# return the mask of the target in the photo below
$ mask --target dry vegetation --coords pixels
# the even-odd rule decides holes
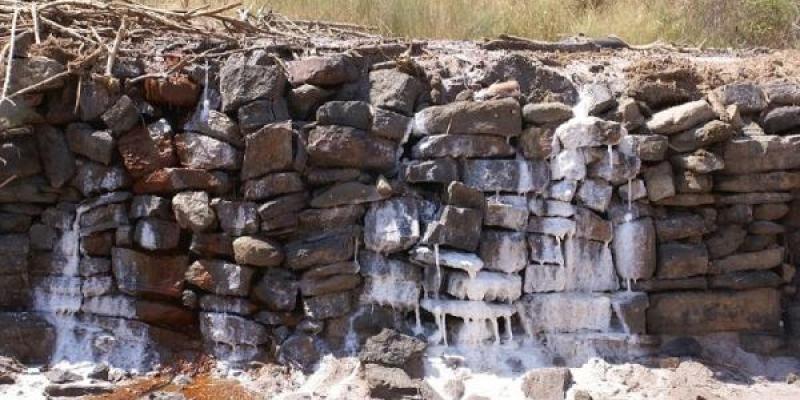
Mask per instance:
[[[594,36],[617,35],[633,43],[646,43],[661,40],[683,44],[702,45],[713,47],[744,47],[757,46],[780,47],[798,47],[800,35],[796,24],[800,15],[800,1],[795,0],[502,0],[244,0],[252,12],[275,10],[296,18],[321,19],[373,25],[379,27],[383,33],[411,37],[463,39],[477,39],[505,33],[539,39],[554,40],[577,33]],[[233,0],[166,0],[177,4],[184,3],[193,6],[206,3],[225,3]],[[164,4],[164,0],[151,2],[151,4]]]

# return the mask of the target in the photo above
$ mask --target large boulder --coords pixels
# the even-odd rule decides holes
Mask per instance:
[[[76,171],[75,158],[69,148],[68,143],[63,133],[55,127],[45,124],[41,124],[36,126],[35,134],[43,169],[51,185],[56,188],[60,188],[70,180]]]
[[[290,170],[294,162],[293,133],[290,123],[283,122],[267,125],[246,137],[246,147],[241,175],[242,179],[252,179],[273,172]]]
[[[338,55],[326,56],[309,57],[286,63],[287,70],[291,84],[295,86],[306,84],[321,86],[333,86],[354,81],[359,77],[359,71],[357,65],[351,57],[343,54],[336,54]]]
[[[152,255],[123,248],[112,248],[112,270],[119,289],[123,293],[135,296],[179,298],[182,292],[184,276],[188,268],[188,256],[164,256]]]
[[[473,251],[477,249],[480,238],[482,220],[482,216],[480,211],[472,209],[450,206],[446,206],[443,210],[440,217],[436,222],[429,224],[422,240],[423,243],[449,246],[468,251]]]
[[[419,215],[417,205],[417,201],[411,198],[395,198],[379,202],[373,203],[365,215],[364,224],[364,243],[367,248],[378,253],[387,254],[409,249],[420,239]]]
[[[307,149],[310,164],[318,167],[335,168],[353,168],[380,171],[389,171],[395,166],[396,156],[396,147],[394,142],[387,139],[371,136],[365,131],[349,127],[331,125],[329,126],[317,126],[309,134]]]
[[[517,193],[525,193],[532,192],[541,193],[549,181],[550,175],[547,163],[539,161],[511,160],[465,160],[463,164],[463,180],[466,185],[486,192],[503,191]]]
[[[183,192],[175,195],[172,201],[172,207],[177,221],[181,228],[191,230],[196,233],[209,231],[216,226],[216,215],[211,207],[208,194],[205,192]]]
[[[653,115],[651,119],[647,122],[647,127],[652,133],[670,135],[683,131],[710,120],[716,116],[711,106],[704,100],[698,100],[669,108]]]
[[[260,267],[274,267],[280,265],[284,259],[284,255],[279,244],[273,241],[268,239],[249,236],[245,236],[237,238],[233,242],[233,250],[235,259],[238,263]]]
[[[650,218],[643,218],[638,220],[628,221],[614,225],[614,232],[613,251],[617,271],[622,279],[629,280],[649,279],[655,272],[657,263],[656,254],[656,231]]]
[[[422,372],[421,367],[423,353],[426,347],[426,342],[411,336],[405,335],[390,329],[384,329],[378,334],[367,339],[359,355],[359,359],[365,363],[375,363],[387,366],[403,368],[407,373],[413,375]]]
[[[214,170],[237,170],[241,167],[242,157],[241,153],[235,147],[228,143],[205,135],[192,133],[184,133],[175,136],[175,145],[180,162],[185,167],[190,168]]]
[[[413,132],[422,135],[449,134],[479,134],[494,135],[504,137],[517,137],[522,131],[522,112],[518,101],[512,98],[478,102],[456,102],[445,105],[428,107],[415,115],[413,125]]]
[[[117,148],[127,171],[134,177],[141,177],[160,169],[177,165],[178,160],[173,145],[173,131],[164,119],[144,127],[138,127],[122,135],[117,142]]]
[[[745,174],[781,170],[791,170],[800,167],[800,135],[790,135],[786,136],[759,136],[736,138],[723,144],[721,148],[721,153],[725,166],[722,172],[726,174]]]
[[[272,100],[282,96],[285,86],[286,78],[281,67],[277,65],[256,65],[243,54],[237,54],[228,58],[220,69],[220,91],[222,99],[222,111],[227,112],[233,111],[245,104],[255,100],[264,99]]]
[[[49,363],[56,346],[56,330],[40,314],[32,313],[1,312],[0,317],[0,352],[5,356],[11,357],[27,364],[45,364]]]
[[[370,72],[369,77],[369,100],[372,105],[394,111],[406,115],[411,115],[414,111],[416,100],[423,93],[424,87],[422,83],[414,77],[394,69],[381,69]]]

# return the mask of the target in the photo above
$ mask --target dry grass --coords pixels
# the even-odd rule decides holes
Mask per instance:
[[[648,43],[658,39],[683,44],[730,47],[766,46],[773,47],[798,47],[798,34],[794,25],[800,15],[800,0],[246,0],[246,5],[254,12],[260,9],[277,11],[296,18],[331,20],[378,26],[383,33],[401,36],[426,38],[477,39],[505,33],[539,39],[553,40],[578,33],[594,36],[617,35],[633,43]],[[186,3],[196,5],[208,2],[222,4],[231,0],[165,0],[175,4]],[[164,5],[163,1],[148,1],[152,4]]]

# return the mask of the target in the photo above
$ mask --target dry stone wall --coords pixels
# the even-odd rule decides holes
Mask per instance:
[[[513,339],[514,333],[546,338],[556,348],[565,340],[595,340],[653,344],[660,335],[698,335],[728,330],[771,340],[760,351],[785,350],[800,333],[792,257],[798,245],[800,165],[800,86],[791,83],[726,85],[704,94],[658,80],[629,82],[622,91],[603,81],[581,85],[527,57],[512,53],[483,68],[483,77],[467,86],[457,78],[341,54],[281,61],[257,51],[186,69],[185,74],[130,83],[142,66],[121,62],[115,78],[97,76],[57,80],[39,92],[1,103],[0,252],[5,260],[0,271],[0,348],[29,362],[92,357],[139,368],[203,350],[235,362],[275,354],[283,362],[310,365],[323,350],[356,349],[360,340],[384,326],[428,333],[433,343],[479,345]],[[66,68],[55,60],[34,56],[15,59],[12,77],[20,87],[47,79]]]

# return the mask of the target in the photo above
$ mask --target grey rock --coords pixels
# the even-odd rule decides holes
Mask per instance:
[[[306,298],[303,299],[305,314],[309,317],[320,320],[340,317],[346,315],[352,310],[353,304],[352,294],[349,292],[341,292],[330,294]]]
[[[286,259],[285,265],[292,270],[304,270],[313,266],[331,264],[347,260],[353,256],[354,239],[351,232],[337,232],[333,231],[323,235],[305,238],[287,243],[285,247]]]
[[[369,72],[369,101],[372,105],[398,112],[405,115],[412,115],[417,98],[421,95],[424,89],[422,83],[415,78],[399,71],[391,69],[385,69]]]
[[[290,81],[294,85],[307,84],[323,86],[333,86],[357,80],[359,73],[357,66],[352,58],[346,55],[340,54],[322,57],[310,57],[295,61],[288,62],[286,65]]]
[[[549,158],[556,149],[554,149],[554,140],[555,130],[552,128],[547,128],[531,126],[523,130],[518,140],[518,145],[521,150],[523,155],[527,158],[537,160],[543,160]]]
[[[685,132],[674,135],[669,138],[669,147],[678,152],[689,152],[715,144],[727,141],[735,135],[736,131],[732,125],[718,120],[713,120],[701,126],[693,128]]]
[[[721,226],[705,240],[710,259],[716,259],[727,256],[734,253],[744,242],[748,232],[739,225],[726,224]]]
[[[737,138],[730,140],[722,145],[720,154],[725,162],[724,174],[743,174],[781,170],[791,170],[800,167],[800,154],[796,150],[800,139],[800,135],[789,135],[785,136],[760,136]],[[795,122],[800,119],[793,117]],[[800,106],[797,110],[800,114]]]
[[[134,232],[134,241],[141,247],[148,250],[165,250],[177,247],[180,237],[180,228],[176,223],[152,218],[145,218],[138,221]]]
[[[800,173],[785,171],[770,172],[741,175],[721,175],[715,178],[714,182],[716,191],[729,192],[739,192],[774,191],[788,191],[800,189]]]
[[[504,191],[516,193],[524,193],[531,192],[542,193],[549,180],[549,168],[545,162],[516,160],[464,160],[463,180],[466,185],[487,192]]]
[[[578,200],[587,207],[599,212],[604,212],[608,209],[613,193],[613,187],[605,181],[598,179],[586,179],[581,185],[577,193]]]
[[[239,128],[243,135],[257,131],[266,125],[280,121],[286,121],[290,119],[287,102],[281,97],[273,100],[257,100],[246,104],[240,107],[237,112],[238,116]]]
[[[713,153],[700,148],[692,153],[673,156],[671,159],[671,163],[675,166],[681,168],[700,174],[706,174],[723,169],[725,165],[722,158]]]
[[[41,124],[36,126],[35,130],[36,142],[38,146],[38,152],[41,157],[41,164],[47,178],[51,185],[56,188],[60,188],[70,180],[76,171],[75,160],[65,136],[61,131],[50,125]]]
[[[477,249],[481,233],[482,217],[481,212],[473,209],[463,208],[451,206],[445,206],[438,221],[428,225],[427,229],[422,239],[422,243],[427,244],[436,244],[448,246],[468,251],[473,251]]]
[[[387,171],[394,168],[396,159],[396,147],[393,141],[378,137],[371,136],[365,131],[353,128],[331,125],[333,126],[317,126],[309,134],[307,149],[310,164],[317,167],[332,168],[354,168],[375,171]]]
[[[504,202],[501,200],[489,200],[485,208],[484,225],[504,228],[518,231],[522,231],[526,229],[529,215],[528,209],[524,204],[515,204],[512,202]]]
[[[204,338],[212,342],[227,344],[233,346],[245,345],[256,346],[264,344],[269,342],[269,335],[267,329],[262,325],[239,316],[221,313],[212,313],[204,312],[199,314],[200,330]],[[219,329],[220,326],[225,326],[225,329]]]
[[[456,161],[450,158],[439,158],[434,160],[422,161],[414,161],[410,162],[404,166],[402,176],[405,181],[411,183],[435,183],[448,184],[459,179],[458,165]]]
[[[298,284],[294,277],[287,271],[275,269],[267,269],[261,279],[252,287],[252,297],[254,301],[265,306],[272,311],[291,311],[295,309],[299,290]]]
[[[204,257],[208,257],[212,258],[220,256],[232,256],[234,255],[232,244],[233,238],[224,233],[193,233],[189,250],[194,253]]]
[[[574,237],[566,239],[564,243],[566,274],[566,291],[613,291],[618,289],[618,279],[614,267],[611,250],[604,243]]]
[[[776,108],[766,113],[761,120],[761,126],[767,134],[776,134],[790,130],[799,126],[797,119],[800,118],[800,107],[796,106],[786,106]]]
[[[621,152],[630,156],[637,156],[643,161],[660,161],[664,160],[667,151],[669,147],[669,140],[666,135],[650,134],[648,135],[629,135],[625,136],[620,140],[619,147]]]
[[[250,236],[242,236],[234,240],[232,245],[235,259],[237,263],[261,267],[275,267],[281,264],[284,259],[284,254],[279,244],[271,240],[267,239]]]
[[[652,201],[657,201],[671,197],[676,194],[672,170],[672,168],[669,162],[663,162],[661,163],[646,169],[643,174],[644,179],[648,194],[648,198]]]
[[[526,241],[526,234],[518,232],[511,232],[495,230],[485,230],[481,236],[479,254],[484,263],[484,268],[488,270],[497,271],[507,273],[515,273],[525,268],[528,262],[528,251]]]
[[[565,149],[574,149],[586,147],[604,146],[618,144],[622,136],[621,125],[616,122],[603,120],[595,117],[587,117],[589,118],[575,119],[567,122],[556,129],[556,135]]]
[[[306,370],[310,370],[319,360],[321,355],[316,348],[314,338],[310,336],[302,334],[294,334],[281,343],[278,353],[278,358],[280,362],[299,368]]]
[[[311,200],[310,205],[316,208],[328,208],[349,205],[354,205],[379,201],[391,197],[392,191],[391,187],[384,179],[380,179],[376,185],[369,185],[356,182],[347,182],[336,184],[324,191],[320,193]]]
[[[259,99],[276,99],[283,93],[286,80],[281,68],[276,65],[267,66],[263,65],[255,65],[248,63],[247,56],[238,54],[228,58],[220,70],[220,91],[222,99],[222,111],[230,112],[249,102]]]
[[[329,101],[318,108],[316,116],[317,123],[321,125],[335,125],[346,126],[368,131],[372,125],[372,115],[369,103],[361,101]]]
[[[696,125],[707,122],[716,116],[711,106],[704,100],[698,100],[669,108],[653,115],[651,119],[647,122],[647,127],[652,133],[669,135],[689,129]]]
[[[723,106],[736,105],[741,113],[746,114],[758,113],[764,109],[767,105],[767,97],[760,86],[752,83],[738,83],[725,85],[714,90],[712,94],[713,98],[721,103]]]
[[[177,194],[173,197],[172,204],[173,211],[176,219],[181,228],[190,230],[196,233],[206,232],[212,229],[216,226],[216,216],[210,205],[208,193],[204,192],[182,192]]]
[[[205,169],[212,170],[216,169],[225,170],[237,170],[241,168],[242,158],[241,152],[229,143],[207,136],[201,134],[189,133],[184,133],[175,136],[175,145],[180,163],[187,168]]]
[[[204,110],[207,113],[206,118],[201,118],[193,119],[185,128],[186,131],[195,131],[205,135],[231,144],[237,147],[243,147],[243,142],[238,125],[225,113],[215,110]]]
[[[130,208],[129,217],[134,219],[150,217],[168,220],[173,218],[173,212],[171,206],[171,200],[164,197],[149,195],[141,195],[133,197]]]
[[[409,249],[420,239],[419,215],[416,201],[410,198],[395,198],[379,202],[373,203],[368,210],[364,219],[364,242],[367,249],[383,254],[388,254]]]
[[[617,271],[620,277],[625,280],[634,280],[649,279],[655,273],[657,264],[656,241],[656,231],[650,218],[644,218],[636,220],[623,222],[614,226],[613,252]]]
[[[665,242],[700,236],[706,233],[705,222],[701,216],[693,214],[673,214],[663,218],[655,219],[656,230],[659,242]]]
[[[221,260],[204,259],[196,261],[190,266],[186,273],[185,278],[188,283],[215,294],[229,296],[247,296],[249,292],[254,273],[253,269],[241,266],[236,264]]]
[[[782,246],[760,251],[745,253],[736,253],[713,261],[711,267],[711,272],[716,274],[755,270],[766,270],[774,268],[782,264],[785,250]]]
[[[426,159],[447,157],[460,158],[472,158],[507,157],[515,154],[514,148],[503,139],[501,137],[481,135],[447,135],[444,134],[427,136],[414,145],[412,152],[412,157],[420,159]]]
[[[661,279],[671,279],[684,278],[706,274],[709,269],[709,257],[705,245],[688,244],[673,242],[660,244],[658,247],[658,267],[656,276]]]
[[[428,107],[415,115],[412,129],[415,134],[426,135],[452,134],[459,135],[493,135],[503,137],[517,137],[522,131],[522,111],[517,100],[510,98],[505,99],[476,102],[456,102],[445,105]]]
[[[372,126],[370,130],[370,134],[400,142],[410,133],[412,119],[402,114],[379,108],[374,108],[372,111]]]
[[[548,103],[542,103],[528,104],[523,107],[522,113],[525,120],[527,122],[540,125],[549,124],[558,124],[569,120],[573,115],[572,107],[562,103],[554,102],[550,102]]]
[[[302,191],[305,187],[301,177],[298,173],[292,172],[272,173],[256,179],[246,181],[243,186],[243,191],[245,200],[265,200],[278,196]]]
[[[612,309],[617,316],[622,326],[623,330],[626,334],[644,334],[646,330],[646,310],[649,305],[648,294],[641,292],[632,292],[628,291],[615,294],[611,298]]]
[[[360,275],[348,274],[334,275],[318,278],[304,278],[299,281],[299,288],[302,295],[307,297],[312,296],[317,296],[346,291],[352,290],[360,285],[361,279]]]
[[[66,137],[70,150],[89,159],[106,165],[110,164],[115,151],[115,141],[110,131],[104,130],[96,130],[87,124],[79,123],[74,123],[67,126],[66,131]]]
[[[112,134],[117,135],[126,132],[142,121],[135,103],[126,95],[121,95],[111,107],[102,114],[101,118],[107,127],[111,130]]]
[[[257,233],[259,227],[259,222],[256,204],[251,202],[236,201],[232,201],[220,199],[215,199],[210,202],[219,222],[219,227],[225,232],[233,236],[238,236]]]

